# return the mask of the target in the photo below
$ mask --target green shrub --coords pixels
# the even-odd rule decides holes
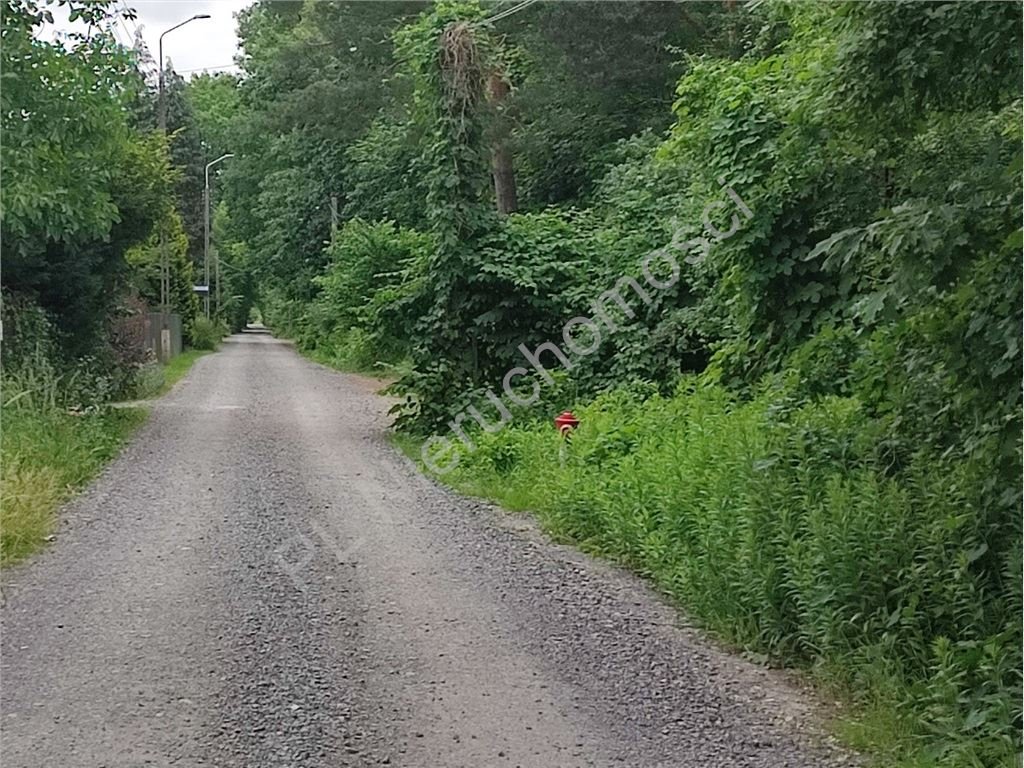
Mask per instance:
[[[228,333],[228,329],[223,322],[202,317],[196,317],[189,327],[189,341],[192,348],[199,350],[215,350],[220,342]]]

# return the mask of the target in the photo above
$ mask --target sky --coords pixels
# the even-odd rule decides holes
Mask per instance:
[[[238,11],[252,4],[253,0],[115,0],[115,6],[124,5],[135,10],[138,17],[132,21],[118,21],[113,30],[120,41],[130,46],[133,41],[136,27],[142,29],[143,37],[153,58],[157,58],[159,34],[195,14],[208,14],[213,18],[194,21],[164,37],[164,55],[171,60],[176,71],[186,77],[206,69],[218,71],[237,71],[233,63],[238,45],[235,15]],[[61,19],[58,7],[53,9],[56,29],[66,31],[74,27],[67,22],[66,10]]]
[[[232,71],[238,44],[234,14],[251,4],[253,0],[126,0],[127,7],[134,8],[137,14],[134,24],[143,29],[143,37],[155,60],[157,55],[158,39],[161,32],[196,14],[208,14],[213,18],[196,20],[164,37],[164,55],[173,62],[174,69],[185,76],[205,68]],[[125,24],[133,33],[132,22]]]

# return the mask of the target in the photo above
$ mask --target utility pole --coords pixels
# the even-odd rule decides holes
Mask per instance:
[[[170,301],[170,264],[164,222],[160,223],[160,263],[161,325],[161,341],[160,358],[165,361],[170,358],[171,349],[169,323]],[[194,20],[211,18],[210,14],[197,14],[160,33],[158,40],[158,122],[160,134],[166,141],[167,129],[167,115],[166,111],[163,42],[164,36]]]
[[[214,250],[215,258],[216,272],[215,276],[216,284],[216,302],[215,311],[217,316],[220,317],[221,305],[221,272],[220,268],[221,262],[219,256],[219,249]]]
[[[489,98],[495,110],[499,113],[492,150],[492,173],[496,198],[496,206],[499,213],[504,215],[516,211],[518,207],[518,199],[512,153],[508,145],[508,121],[503,113],[506,99],[510,92],[509,82],[498,69],[490,74],[488,81]]]
[[[337,231],[339,221],[338,202],[338,195],[331,195],[330,200],[331,228],[331,240],[333,241]]]
[[[210,186],[209,177],[211,167],[226,159],[234,157],[234,153],[228,153],[205,165],[204,202],[204,275],[206,291],[204,301],[206,318],[210,318]],[[219,313],[219,297],[220,291],[219,268],[219,261],[218,259],[217,280],[217,289],[218,297],[216,309]]]
[[[204,309],[205,317],[209,320],[210,314],[210,264],[209,260],[210,240],[210,192],[207,178],[203,196],[204,200],[204,283],[206,290],[204,297]]]

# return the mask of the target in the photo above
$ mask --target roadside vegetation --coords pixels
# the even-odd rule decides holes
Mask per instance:
[[[160,232],[165,235],[169,272],[168,307],[181,317],[185,340],[197,349],[213,349],[226,331],[227,305],[219,319],[205,320],[193,290],[202,244],[202,210],[193,204],[203,189],[194,182],[205,161],[197,134],[185,130],[184,81],[168,72],[167,100],[170,141],[157,128],[155,64],[144,49],[129,50],[117,42],[111,30],[129,12],[112,2],[62,2],[80,32],[44,34],[56,3],[6,0],[0,4],[3,83],[1,156],[3,196],[0,238],[3,242],[3,340],[0,397],[2,435],[0,439],[0,560],[6,565],[35,551],[54,531],[56,509],[74,491],[82,487],[109,461],[146,414],[140,409],[111,407],[111,403],[155,396],[186,372],[197,354],[185,353],[165,368],[156,363],[145,341],[144,316],[160,304]]]
[[[163,383],[160,390],[161,394],[168,391],[187,374],[195,362],[200,358],[210,353],[213,350],[190,349],[171,359],[163,368]]]
[[[62,402],[39,402],[36,393],[16,392],[13,397],[23,396],[11,404],[11,387],[7,386],[4,393],[7,398],[3,416],[0,461],[0,563],[8,565],[35,552],[55,533],[57,508],[75,491],[85,486],[119,450],[134,429],[144,421],[146,414],[142,408],[118,409],[106,408],[83,411],[68,411]]]
[[[442,478],[459,489],[537,514],[549,533],[633,568],[647,576],[720,637],[771,662],[807,666],[821,682],[858,702],[843,728],[853,742],[901,764],[1012,765],[1016,759],[1016,670],[1020,550],[1002,550],[998,572],[986,574],[978,563],[989,555],[990,530],[971,510],[981,481],[970,465],[938,463],[928,454],[914,457],[894,474],[864,424],[871,421],[859,398],[828,396],[808,402],[782,382],[741,400],[715,384],[686,379],[669,395],[617,389],[576,410],[581,424],[567,444],[546,422],[511,426],[495,435],[474,435],[478,447]]]
[[[126,86],[104,91],[140,95],[142,108],[100,111],[74,146],[103,147],[103,167],[135,169],[122,177],[89,177],[78,223],[40,192],[31,213],[5,209],[4,241],[16,243],[13,274],[22,290],[56,318],[65,360],[88,359],[76,318],[112,318],[125,284],[152,300],[157,217],[175,245],[175,302],[188,302],[199,227],[196,176],[205,159],[233,152],[221,175],[212,227],[226,273],[220,321],[235,329],[253,312],[315,359],[349,370],[397,370],[396,426],[444,482],[538,514],[553,534],[638,569],[717,634],[768,662],[806,667],[852,704],[846,736],[894,765],[951,767],[1020,765],[1021,744],[1022,10],[1020,2],[658,3],[260,2],[238,14],[241,75],[168,76],[174,132],[169,146],[152,136],[152,91],[138,71],[144,52],[124,53]],[[28,152],[10,173],[29,191],[45,158]],[[550,419],[570,407],[582,420],[570,443],[561,442]],[[74,272],[38,268],[57,260],[103,278],[79,292]],[[182,304],[199,347],[219,335]],[[43,88],[58,115],[68,95]],[[16,58],[4,76],[34,77]],[[5,126],[5,150],[22,137]]]
[[[114,365],[89,357],[68,361],[62,358],[55,328],[47,313],[35,306],[9,298],[4,307],[4,327],[11,335],[4,345],[4,365],[0,380],[2,415],[0,422],[0,564],[9,565],[39,550],[55,533],[59,506],[89,482],[116,455],[135,429],[144,422],[148,413],[144,406],[130,407],[114,404],[116,400],[149,398],[163,394],[187,373],[194,362],[208,351],[188,350],[162,366],[145,355],[134,365]]]

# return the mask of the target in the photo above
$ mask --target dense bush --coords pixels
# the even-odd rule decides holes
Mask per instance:
[[[356,218],[345,223],[325,250],[326,265],[323,274],[314,279],[315,298],[309,302],[290,300],[279,293],[270,293],[264,301],[267,322],[278,332],[295,340],[300,348],[326,363],[353,370],[368,370],[400,364],[409,355],[409,324],[415,322],[419,310],[415,308],[417,276],[423,271],[423,261],[429,257],[431,238],[428,234],[398,227],[391,220],[371,224]]]
[[[139,313],[144,307],[137,302],[127,302],[106,320],[104,335],[91,344],[91,354],[70,358],[61,342],[62,334],[52,314],[45,311],[31,298],[4,291],[1,316],[5,333],[1,376],[5,388],[22,400],[40,407],[61,407],[67,409],[84,410],[120,398],[130,398],[136,395],[140,377],[153,362],[152,354],[145,346]]]
[[[221,321],[200,316],[194,319],[189,327],[189,344],[193,349],[202,350],[214,350],[228,333],[228,327]]]

